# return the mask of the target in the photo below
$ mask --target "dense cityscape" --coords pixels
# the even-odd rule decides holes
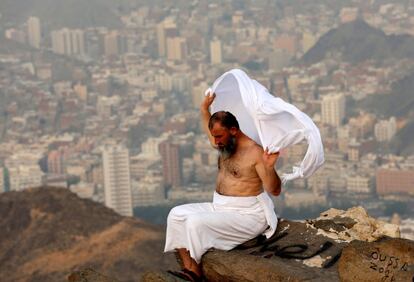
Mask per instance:
[[[325,150],[325,163],[311,178],[289,181],[282,189],[282,195],[275,200],[277,214],[301,219],[330,207],[341,208],[362,205],[373,215],[398,223],[404,236],[414,239],[412,207],[414,203],[414,153],[413,140],[408,137],[413,128],[413,97],[404,97],[409,78],[413,76],[414,58],[411,44],[411,57],[395,55],[396,50],[390,50],[391,56],[376,57],[374,45],[370,54],[348,54],[346,45],[333,51],[322,44],[331,37],[352,36],[352,31],[367,31],[371,37],[392,38],[399,35],[414,36],[414,3],[410,1],[344,1],[334,4],[329,1],[264,1],[224,1],[167,1],[163,4],[140,3],[116,10],[120,24],[111,26],[57,26],[35,14],[29,16],[22,22],[2,21],[0,44],[0,192],[18,191],[41,186],[68,188],[81,197],[100,202],[126,216],[139,215],[147,209],[167,209],[179,203],[210,200],[215,187],[218,154],[210,145],[200,126],[199,107],[205,90],[223,73],[233,68],[240,68],[268,88],[269,92],[293,104],[312,118],[320,130]],[[279,175],[303,159],[308,144],[299,144],[283,150],[277,166]]]

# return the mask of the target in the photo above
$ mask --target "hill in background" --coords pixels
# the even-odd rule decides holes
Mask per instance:
[[[331,30],[321,37],[317,43],[301,58],[301,63],[312,64],[320,61],[327,56],[325,55],[338,53],[342,54],[342,58],[346,61],[353,63],[369,60],[373,60],[382,62],[388,59],[393,59],[414,58],[414,37],[407,35],[387,35],[381,30],[372,27],[362,20],[352,22],[341,25],[337,28]]]
[[[170,269],[176,265],[171,256],[162,255],[165,235],[164,230],[136,218],[122,217],[102,205],[89,200],[81,199],[67,189],[46,187],[17,192],[7,192],[0,195],[0,281],[66,281],[68,274],[75,270],[90,267],[123,281],[138,281],[143,272],[149,269]]]

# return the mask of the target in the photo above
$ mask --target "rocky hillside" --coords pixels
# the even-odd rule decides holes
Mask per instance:
[[[45,187],[28,190],[23,192],[7,192],[0,195],[0,281],[65,281],[71,272],[89,267],[123,281],[138,281],[141,274],[149,269],[169,269],[174,264],[170,256],[162,256],[164,237],[164,230],[144,222],[138,219],[121,217],[111,210],[97,203],[79,198],[67,189]]]
[[[319,41],[301,58],[302,63],[315,63],[321,61],[328,53],[340,53],[345,61],[352,62],[359,62],[367,60],[385,61],[388,59],[393,59],[414,58],[414,37],[407,35],[387,35],[381,30],[372,27],[362,20],[358,20],[353,22],[347,23],[342,25],[337,28],[331,30],[321,37]]]

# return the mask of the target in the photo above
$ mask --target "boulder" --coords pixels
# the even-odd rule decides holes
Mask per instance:
[[[319,229],[319,233],[336,240],[349,242],[353,240],[358,240],[372,242],[384,236],[396,238],[400,238],[400,233],[398,225],[392,224],[370,217],[363,207],[358,206],[349,209],[345,211],[332,208],[324,212],[315,220],[308,220],[308,223],[314,227]]]
[[[402,239],[383,238],[375,242],[370,243],[358,241],[354,241],[344,248],[338,263],[338,271],[340,279],[345,282],[358,281],[414,281],[414,271],[412,267],[414,266],[414,242],[409,240]]]
[[[323,212],[319,218],[302,222],[297,222],[280,219],[275,235],[268,239],[262,236],[253,239],[230,251],[209,250],[202,258],[203,271],[207,281],[253,281],[257,282],[264,281],[380,281],[384,279],[395,279],[382,281],[412,281],[413,277],[411,270],[414,256],[413,242],[408,240],[388,237],[399,237],[399,231],[398,226],[377,220],[369,216],[363,208],[357,207],[344,211],[333,209]],[[370,272],[370,257],[375,249],[378,253],[378,259],[377,276]],[[393,261],[396,268],[392,270],[383,265],[384,256]],[[395,265],[397,257],[400,264]]]

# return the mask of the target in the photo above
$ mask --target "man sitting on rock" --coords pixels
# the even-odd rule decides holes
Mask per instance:
[[[190,281],[199,281],[202,275],[200,264],[202,255],[210,248],[229,250],[263,233],[269,238],[276,230],[277,220],[273,204],[269,196],[263,189],[275,196],[279,195],[281,191],[281,181],[274,168],[279,153],[270,154],[267,149],[265,150],[242,132],[234,115],[229,112],[220,111],[211,115],[209,109],[215,98],[215,94],[206,96],[201,105],[201,113],[204,130],[208,136],[212,146],[220,152],[218,163],[218,174],[212,203],[198,203],[181,205],[172,209],[168,215],[167,226],[165,252],[175,250],[182,268],[182,272],[170,272]]]

